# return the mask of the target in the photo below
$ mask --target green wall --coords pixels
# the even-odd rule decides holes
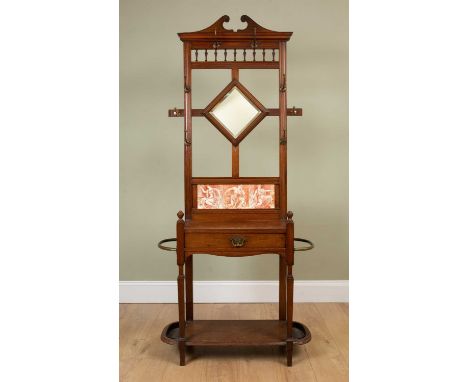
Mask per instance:
[[[304,117],[288,118],[288,208],[294,212],[296,236],[313,239],[316,250],[296,254],[294,273],[296,280],[348,279],[348,2],[343,0],[280,1],[276,0],[236,1],[180,1],[120,0],[120,280],[175,280],[177,272],[175,254],[159,250],[156,244],[159,239],[175,236],[176,212],[183,208],[183,118],[167,118],[167,110],[175,106],[183,108],[183,91],[182,44],[175,33],[195,31],[206,27],[225,13],[231,17],[229,27],[242,28],[240,16],[245,13],[261,25],[273,30],[294,32],[288,47],[288,106],[303,107]],[[230,259],[199,254],[194,261],[195,280],[276,280],[278,262],[275,255]],[[240,176],[278,176],[278,157],[277,118],[266,118],[240,145]],[[230,143],[205,118],[194,118],[193,156],[194,176],[230,176]],[[231,80],[228,70],[193,71],[193,108],[203,108]],[[240,81],[267,107],[278,107],[277,71],[240,70]]]

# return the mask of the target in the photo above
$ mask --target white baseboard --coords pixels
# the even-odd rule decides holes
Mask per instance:
[[[278,301],[278,281],[194,281],[194,303],[262,303]],[[120,281],[120,303],[177,303],[177,290],[176,281]],[[349,280],[296,280],[294,284],[294,302],[349,302],[348,294]]]

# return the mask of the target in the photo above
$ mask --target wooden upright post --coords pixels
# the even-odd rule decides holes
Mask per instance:
[[[239,145],[234,145],[233,143],[232,148],[232,177],[234,178],[238,178],[239,176]],[[238,68],[234,68],[231,70],[231,74],[232,80],[239,80],[239,70]]]
[[[286,262],[284,256],[280,255],[279,258],[279,320],[286,321]]]
[[[193,255],[189,256],[185,259],[185,276],[186,304],[186,321],[193,321]]]
[[[282,219],[286,217],[287,205],[287,115],[286,68],[286,42],[282,41],[279,44],[279,124],[280,162],[279,174],[280,180],[280,211]]]
[[[294,262],[294,223],[292,219],[293,215],[292,211],[288,211],[287,216],[286,239],[286,252],[287,274],[287,335],[286,339],[287,361],[287,366],[292,366],[293,342],[292,330],[293,316],[293,297],[294,279],[292,273],[292,269]]]
[[[192,187],[191,183],[192,173],[192,104],[191,81],[191,44],[188,42],[184,42],[184,111],[184,182],[185,204],[185,211],[186,219],[190,219],[192,214]]]
[[[179,271],[177,280],[178,292],[179,327],[179,341],[180,365],[185,366],[185,323],[185,312],[184,289],[184,285],[185,279],[184,274],[185,252],[185,246],[184,227],[185,223],[183,219],[184,213],[180,210],[177,215],[179,219],[178,219],[176,227],[177,241],[177,263]]]

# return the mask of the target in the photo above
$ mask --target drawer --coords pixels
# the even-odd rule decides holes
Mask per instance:
[[[201,249],[238,250],[244,250],[264,248],[285,248],[285,234],[264,234],[242,233],[197,233],[191,232],[193,233],[186,233],[185,240],[185,247],[189,250]]]

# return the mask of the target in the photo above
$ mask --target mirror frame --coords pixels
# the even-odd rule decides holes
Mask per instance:
[[[234,146],[238,146],[241,141],[269,114],[269,112],[237,79],[233,79],[209,104],[202,112],[203,115],[227,138]],[[256,107],[260,112],[240,133],[237,137],[234,137],[228,129],[215,117],[210,113],[224,98],[235,86],[244,97]]]

